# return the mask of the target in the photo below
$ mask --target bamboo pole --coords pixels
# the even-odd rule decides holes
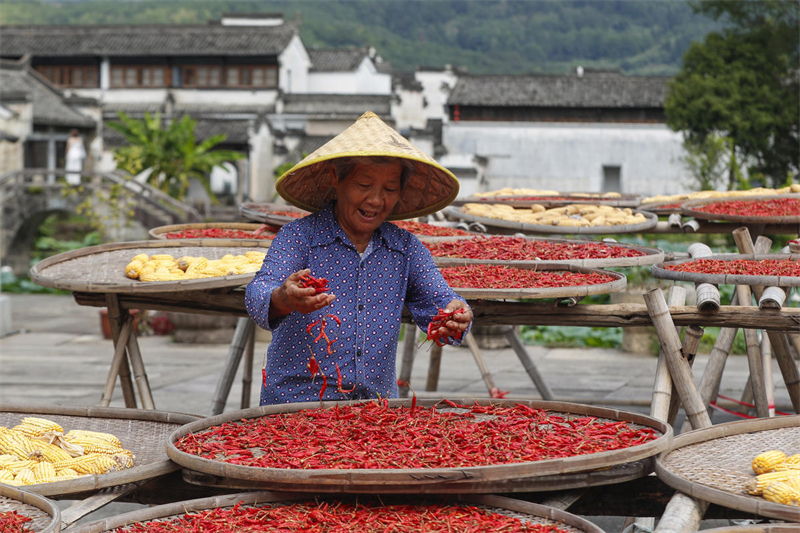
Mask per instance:
[[[495,386],[492,376],[481,355],[477,341],[471,331],[467,333],[465,339],[466,343],[477,365],[490,396]]]
[[[409,387],[415,354],[417,333],[416,325],[414,323],[404,324],[404,342],[403,349],[400,372],[398,378],[399,384],[399,397],[404,398],[408,397]]]
[[[756,411],[758,417],[769,417],[769,409],[765,383],[765,378],[761,352],[757,336],[756,330],[750,329],[744,329],[748,362],[750,374],[750,382],[753,394]],[[748,305],[751,301],[751,295],[749,287],[744,285],[738,285],[736,289],[740,302],[748,302],[742,305]]]
[[[114,354],[106,383],[100,402],[100,406],[105,407],[109,406],[113,395],[113,391],[115,387],[117,376],[119,375],[121,366],[124,360],[129,336],[131,332],[133,324],[133,317],[129,314],[125,322],[120,330],[116,345]]]
[[[118,344],[120,330],[126,318],[130,315],[129,308],[123,308],[120,302],[119,295],[114,293],[98,294],[102,301],[102,305],[107,307],[108,318],[114,344]],[[126,346],[119,369],[119,375],[125,406],[129,408],[136,408],[137,404],[131,374],[127,349],[127,339]]]
[[[135,332],[132,327],[131,335],[128,338],[128,343],[127,343],[131,366],[133,373],[133,377],[138,389],[143,408],[150,410],[155,410],[155,407],[149,382]]]
[[[689,365],[690,370],[692,368],[695,357],[703,335],[703,329],[697,326],[688,326],[685,332],[682,347],[683,354]],[[674,426],[681,403],[677,391],[673,391],[673,394],[670,400],[669,411],[667,421],[670,425]]]
[[[247,346],[250,335],[255,326],[254,322],[248,318],[239,318],[237,322],[232,341],[229,347],[228,356],[222,374],[218,380],[210,410],[210,415],[213,416],[222,413],[223,411],[238,368],[242,359],[243,354]]]
[[[521,340],[513,327],[509,327],[505,334],[506,337],[521,363],[538,390],[541,397],[545,400],[555,400],[554,394],[547,384],[533,361],[527,352]]]
[[[425,391],[432,392],[437,391],[441,363],[442,349],[443,348],[433,343],[430,354],[430,358],[429,367]]]
[[[706,427],[712,425],[709,416],[700,396],[693,378],[689,364],[682,351],[681,341],[676,332],[674,323],[670,316],[668,306],[660,289],[654,289],[644,294],[644,300],[653,323],[656,329],[660,344],[664,350],[668,367],[682,404],[693,428]]]
[[[250,407],[250,398],[252,386],[254,354],[256,331],[254,327],[250,332],[244,354],[243,368],[242,373],[242,387],[240,408],[245,409]]]
[[[667,421],[672,396],[676,395],[673,391],[674,387],[672,381],[667,365],[666,356],[662,347],[659,351],[658,360],[656,369],[653,393],[651,403],[650,415],[658,420]],[[668,299],[669,306],[685,305],[687,292],[685,288],[674,284],[669,290]]]
[[[693,533],[699,530],[700,523],[704,514],[710,503],[698,500],[677,491],[668,504],[664,513],[660,519],[654,533]]]
[[[772,373],[772,353],[771,346],[768,335],[762,335],[761,342],[761,348],[762,362],[765,379],[765,385],[769,410],[769,417],[775,417],[775,394]]]

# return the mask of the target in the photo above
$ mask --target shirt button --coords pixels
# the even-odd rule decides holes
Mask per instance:
[[[358,308],[359,310],[363,310],[364,309],[364,305],[363,304],[359,304]]]
[[[357,357],[360,357],[362,354],[361,350],[357,350],[357,354],[356,352]]]

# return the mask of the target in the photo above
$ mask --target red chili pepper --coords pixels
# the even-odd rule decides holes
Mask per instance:
[[[315,289],[315,295],[325,292],[330,290],[328,286],[328,280],[324,278],[316,278],[306,274],[301,276],[299,280],[299,284],[302,288],[306,288],[310,287]]]
[[[399,227],[417,235],[432,236],[467,236],[471,233],[459,229],[437,226],[429,224],[405,220],[403,221],[394,221],[393,223]]]
[[[323,374],[321,374],[323,381],[323,383],[319,393],[319,398],[321,402],[323,400],[323,396],[327,388],[327,378],[328,377]]]
[[[430,322],[427,329],[427,334],[428,340],[433,340],[437,345],[441,347],[447,344],[446,337],[440,333],[440,329],[444,327],[447,321],[451,320],[454,315],[466,312],[466,308],[460,308],[450,311],[439,308],[438,314],[433,317]],[[460,331],[457,331],[451,336],[456,339],[460,339],[462,334]]]
[[[342,375],[338,363],[335,363],[335,366],[337,374],[337,390],[341,393],[347,394],[353,392],[355,388],[355,383],[352,388],[348,390],[343,388],[342,383]]]
[[[7,533],[28,533],[33,530],[28,529],[27,522],[31,522],[32,518],[25,516],[15,510],[13,511],[0,511],[0,532]]]

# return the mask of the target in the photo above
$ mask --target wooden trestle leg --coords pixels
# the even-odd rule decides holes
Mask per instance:
[[[106,385],[108,393],[107,401],[110,403],[117,375],[119,375],[125,406],[129,408],[136,408],[137,404],[129,367],[128,346],[130,335],[136,335],[133,326],[133,318],[128,311],[120,307],[117,295],[109,292],[105,297],[109,323],[112,335],[112,341],[115,347],[115,360],[117,351],[121,349],[121,353],[115,372],[110,372]],[[127,338],[120,339],[121,331],[130,317],[130,325]],[[109,403],[101,403],[107,400],[105,391],[100,404],[107,407]],[[112,360],[112,367],[115,361]]]
[[[241,361],[244,351],[249,343],[249,339],[254,330],[255,324],[250,318],[238,318],[237,323],[232,342],[229,349],[228,356],[223,372],[218,381],[210,410],[210,416],[219,414],[223,412],[236,372]]]

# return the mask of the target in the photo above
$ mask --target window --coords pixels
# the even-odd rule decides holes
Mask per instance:
[[[162,66],[143,66],[133,65],[131,66],[112,66],[110,74],[110,83],[112,87],[165,87],[169,85],[169,72],[167,68]]]
[[[182,76],[182,86],[187,87],[217,87],[221,86],[222,72],[222,68],[215,66],[192,66],[181,68]]]
[[[36,67],[36,70],[51,82],[60,87],[98,87],[98,70],[96,66],[61,66],[42,66]]]
[[[226,74],[226,85],[230,87],[277,87],[277,66],[272,65],[270,66],[242,66],[228,67]]]
[[[622,192],[621,185],[621,166],[603,166],[603,180],[601,192]]]

